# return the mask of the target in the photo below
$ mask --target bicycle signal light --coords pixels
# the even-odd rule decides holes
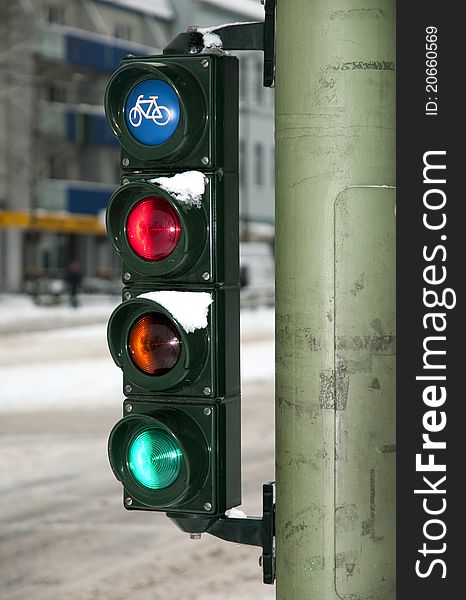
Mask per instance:
[[[221,169],[225,172],[238,172],[237,136],[238,128],[238,60],[233,56],[199,55],[174,56],[166,55],[158,57],[126,58],[110,79],[105,96],[105,109],[109,125],[122,144],[121,162],[123,170],[140,169],[162,173],[165,169]]]
[[[164,81],[157,79],[147,79],[135,85],[128,95],[126,100],[124,109],[126,122],[129,131],[136,140],[142,144],[149,146],[158,145],[167,141],[176,130],[180,119],[180,104],[176,93],[172,87]]]

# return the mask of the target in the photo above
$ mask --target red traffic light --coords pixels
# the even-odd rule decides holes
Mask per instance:
[[[179,241],[181,229],[180,222],[177,214],[166,200],[156,197],[146,197],[133,207],[128,216],[126,226],[126,232],[129,245],[137,255],[147,261],[158,262],[167,258],[175,249]]]

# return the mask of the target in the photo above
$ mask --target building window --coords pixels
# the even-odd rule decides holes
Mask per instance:
[[[64,6],[56,4],[51,4],[44,6],[44,16],[45,20],[51,23],[64,24]]]
[[[263,99],[263,67],[261,61],[257,61],[255,67],[256,65],[256,75],[255,79],[256,89],[256,99],[257,103],[261,103]]]
[[[264,164],[263,147],[261,143],[255,143],[255,182],[257,186],[262,186],[264,182],[264,176],[263,178],[264,170]]]
[[[123,24],[119,23],[121,24],[116,24],[114,28],[114,37],[120,39],[127,40],[131,40],[131,29],[130,25],[126,24]]]
[[[49,157],[48,162],[48,177],[52,179],[67,179],[67,161],[63,154],[57,154]]]
[[[67,97],[66,90],[63,84],[56,82],[52,81],[45,85],[44,95],[46,100],[53,102],[57,102],[64,103],[67,101]]]

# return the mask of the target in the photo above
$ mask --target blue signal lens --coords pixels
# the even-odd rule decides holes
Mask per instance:
[[[160,145],[168,140],[176,131],[180,117],[180,106],[178,98],[173,88],[161,80],[147,79],[134,86],[128,95],[125,104],[124,111],[126,124],[133,137],[142,144],[150,146]]]

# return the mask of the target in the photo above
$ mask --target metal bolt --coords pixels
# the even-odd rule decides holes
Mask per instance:
[[[126,281],[130,280],[132,275],[130,274],[132,273],[126,272],[123,275],[123,279]]]
[[[202,274],[202,278],[205,280],[209,280],[210,276],[211,275],[207,272],[205,272]]]
[[[129,413],[130,412],[134,409],[133,408],[132,404],[127,403],[125,406],[125,411]],[[125,388],[125,392],[128,393],[130,393],[132,388],[130,387],[132,386],[126,386]],[[129,391],[128,389],[129,387]]]
[[[204,177],[204,184],[207,185],[208,185],[209,181],[208,177]]]
[[[209,416],[212,412],[211,408],[206,407],[203,411],[206,416]]]
[[[129,180],[126,178],[125,177],[122,181],[123,186],[124,185],[129,184]]]
[[[133,502],[132,498],[131,497],[127,497],[126,499],[125,497],[125,505],[127,506],[131,506]]]
[[[201,534],[199,533],[190,533],[189,536],[190,539],[193,540],[197,540],[201,539]]]
[[[211,388],[207,386],[203,389],[203,394],[207,396],[211,394]]]
[[[204,505],[204,510],[209,511],[212,509],[212,504],[210,502],[206,502]]]
[[[198,28],[198,26],[196,25],[188,25],[187,30],[187,32],[197,32]]]
[[[131,299],[132,295],[131,292],[127,291],[126,291],[123,296],[125,300],[127,300]]]
[[[126,157],[122,159],[122,165],[125,167],[129,166],[130,162],[128,158]]]
[[[201,65],[203,68],[207,68],[209,65],[209,61],[205,59],[201,61]]]
[[[209,162],[209,158],[207,156],[203,156],[201,160],[202,164],[207,165]]]

